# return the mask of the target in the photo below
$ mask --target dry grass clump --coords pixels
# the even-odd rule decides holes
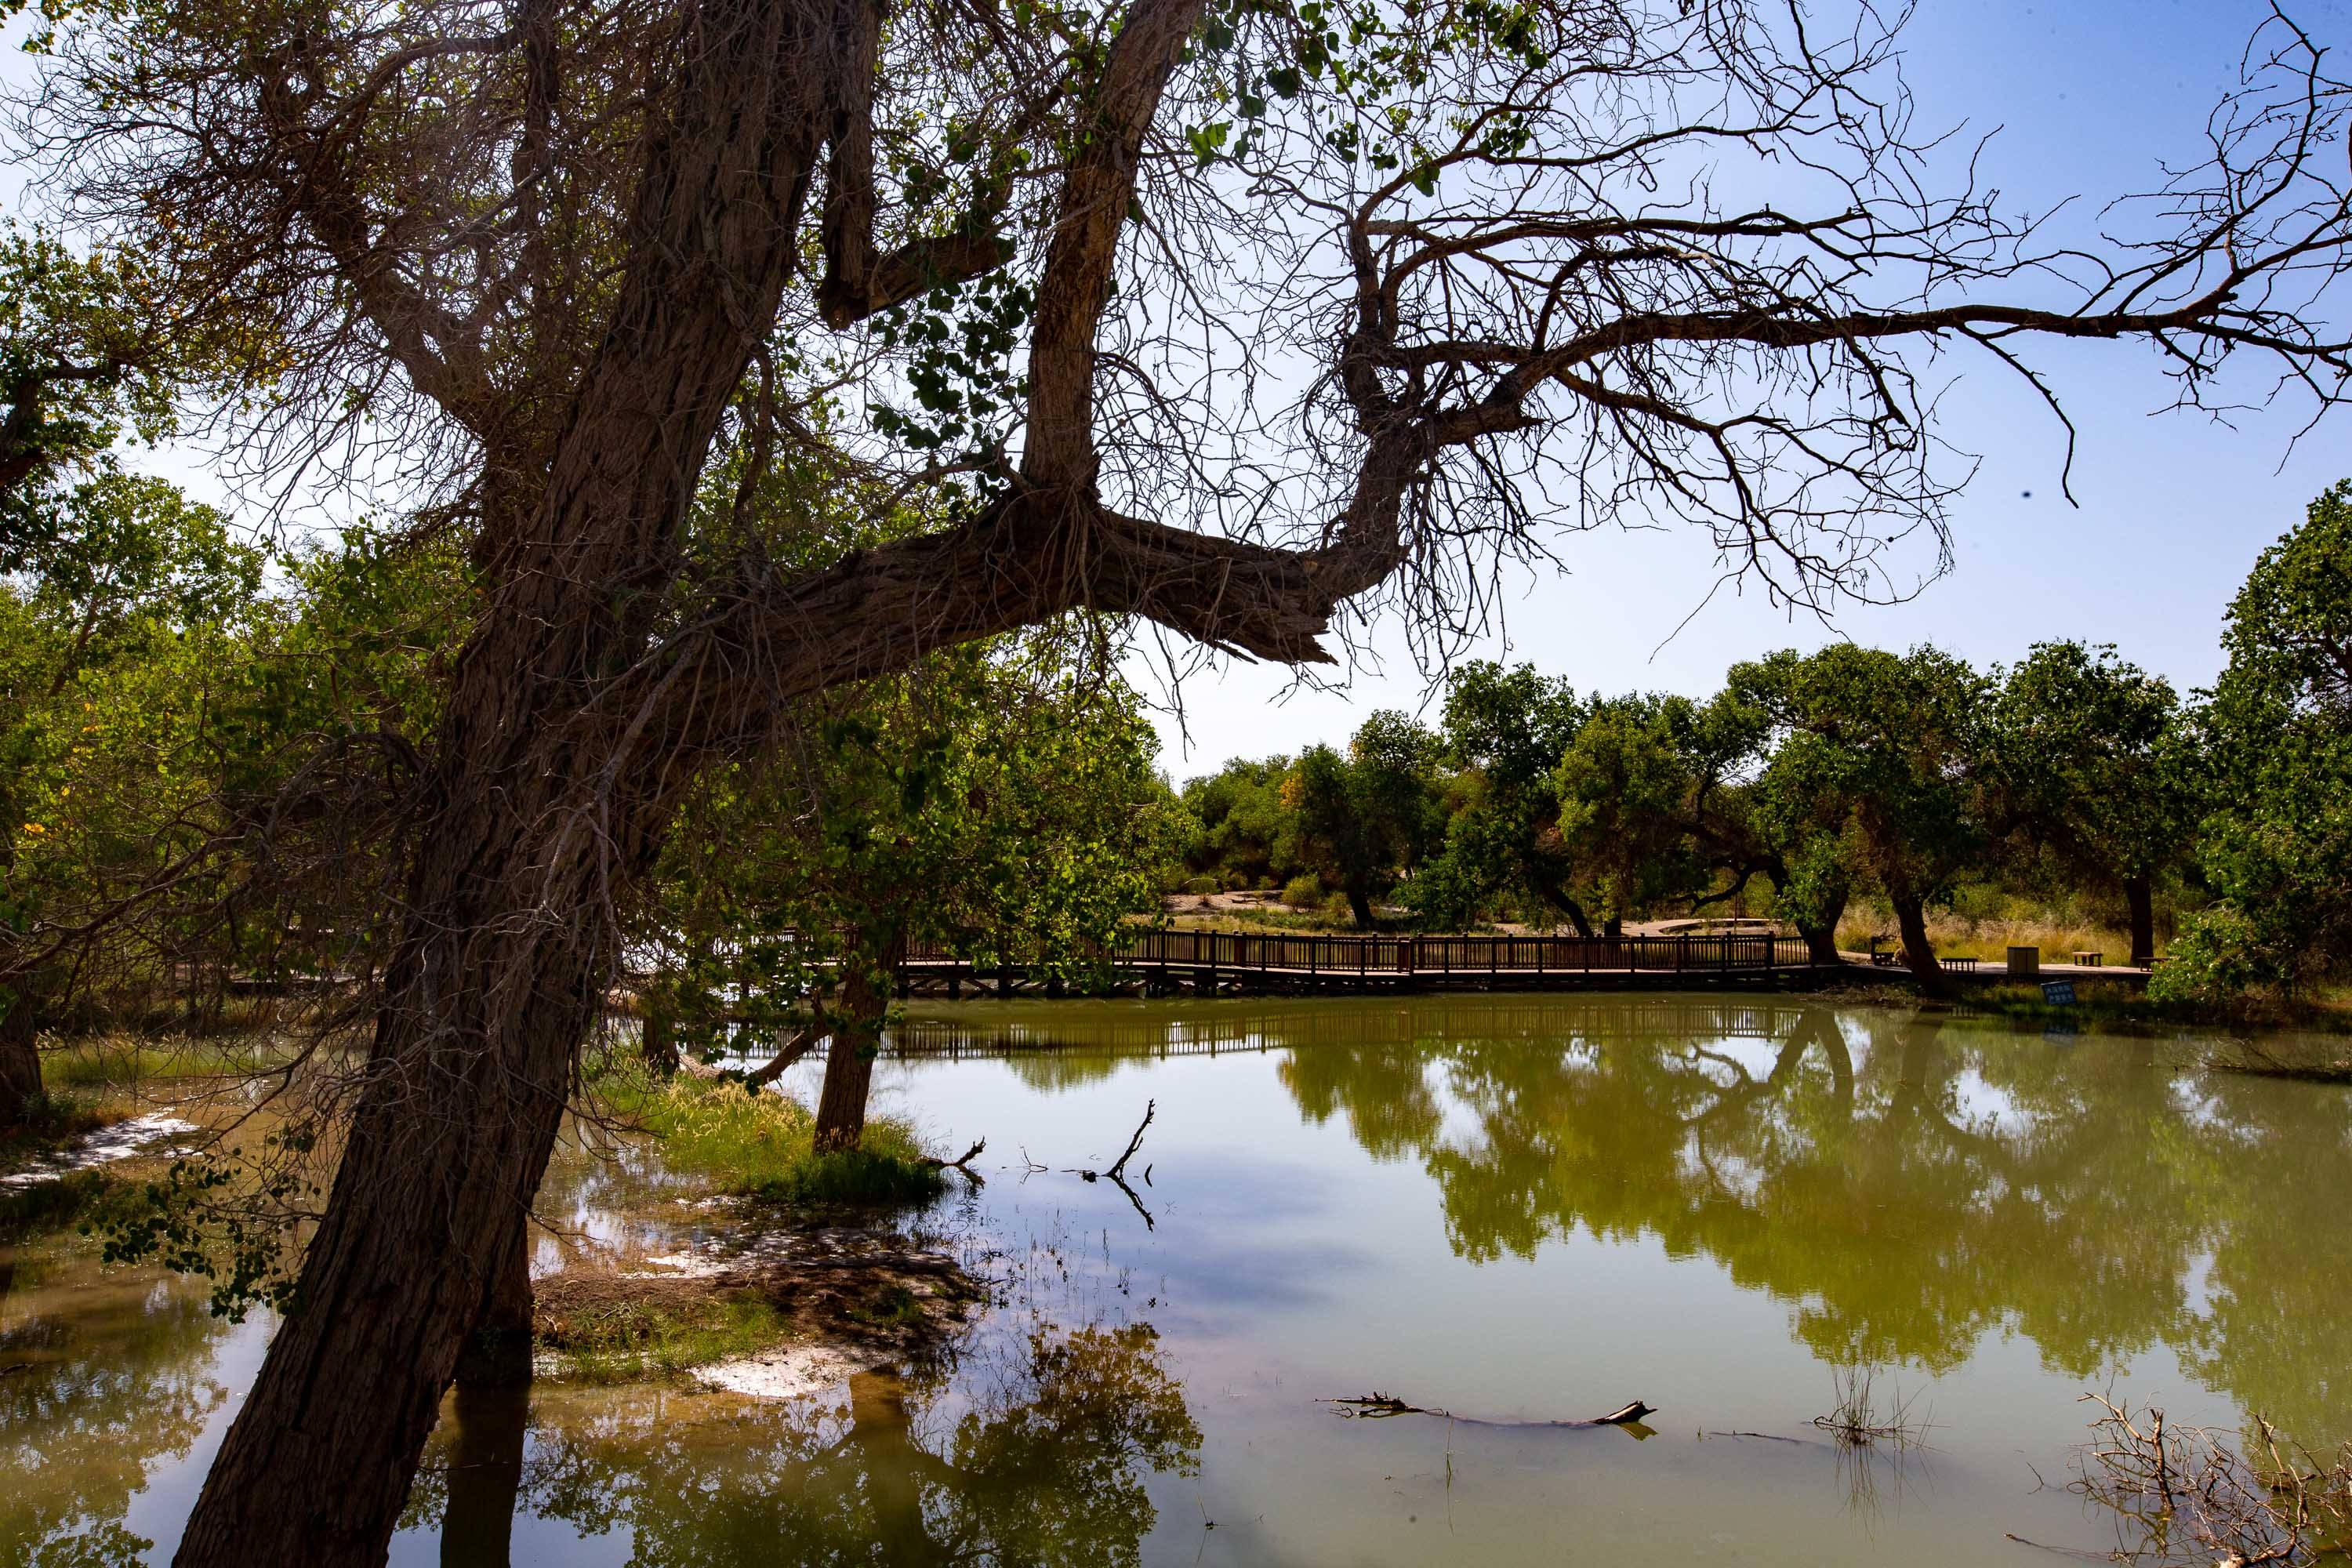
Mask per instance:
[[[2219,1568],[2290,1567],[2341,1560],[2352,1546],[2352,1444],[2325,1462],[2287,1441],[2262,1415],[2254,1415],[2241,1446],[2205,1428],[2169,1425],[2160,1408],[2137,1412],[2096,1394],[2084,1396],[2100,1408],[2074,1489],[2113,1512],[2119,1531],[2116,1562],[2214,1564]]]
[[[1876,1389],[1874,1370],[1864,1365],[1832,1369],[1833,1407],[1830,1413],[1813,1418],[1812,1426],[1830,1434],[1840,1446],[1854,1449],[1884,1443],[1905,1448],[1921,1444],[1931,1424],[1913,1412],[1918,1394],[1904,1395],[1898,1388],[1891,1391],[1883,1404]]]

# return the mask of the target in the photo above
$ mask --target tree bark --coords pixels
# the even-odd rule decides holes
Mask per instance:
[[[2154,962],[2154,924],[2152,884],[2148,877],[2126,878],[2124,884],[2129,912],[2131,964],[2146,968]]]
[[[874,1063],[881,1030],[904,952],[903,939],[892,939],[881,962],[845,963],[841,1005],[835,1020],[816,1115],[814,1147],[820,1152],[856,1149],[862,1138]]]
[[[528,1215],[518,1215],[500,1261],[489,1282],[481,1313],[460,1356],[453,1379],[460,1388],[509,1388],[528,1385],[532,1376],[533,1317],[534,1297],[530,1270],[530,1237]]]
[[[1923,992],[1939,996],[1948,994],[1949,980],[1936,958],[1925,926],[1923,900],[1907,894],[1889,894],[1896,914],[1906,963]]]
[[[1360,931],[1372,931],[1377,923],[1368,889],[1360,879],[1349,879],[1344,883],[1343,889],[1349,907],[1354,925]]]

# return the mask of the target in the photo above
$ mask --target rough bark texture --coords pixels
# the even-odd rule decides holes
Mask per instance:
[[[2131,964],[2146,967],[2153,963],[2155,936],[2152,885],[2147,878],[2126,879],[2124,885],[2129,913]]]
[[[531,1377],[534,1298],[530,1269],[530,1232],[527,1215],[520,1216],[490,1281],[480,1314],[460,1356],[454,1379],[459,1388],[504,1388],[528,1385]]]

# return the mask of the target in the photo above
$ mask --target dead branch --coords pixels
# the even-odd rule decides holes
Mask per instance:
[[[1140,1145],[1146,1130],[1152,1121],[1156,1109],[1156,1100],[1148,1100],[1146,1112],[1121,1156],[1106,1173],[1113,1181],[1119,1181],[1129,1160]]]
[[[923,1157],[916,1163],[927,1168],[941,1170],[954,1169],[961,1173],[975,1184],[981,1184],[984,1179],[971,1168],[971,1163],[985,1150],[985,1139],[976,1140],[959,1159],[950,1161],[935,1157]]]
[[[1657,1412],[1642,1401],[1634,1400],[1599,1418],[1577,1420],[1513,1420],[1472,1418],[1443,1408],[1417,1406],[1393,1395],[1374,1392],[1366,1395],[1320,1401],[1335,1407],[1335,1413],[1347,1419],[1382,1419],[1409,1415],[1430,1415],[1463,1425],[1490,1427],[1559,1429],[1584,1429],[1609,1426],[1633,1427],[1641,1426],[1645,1417]]]

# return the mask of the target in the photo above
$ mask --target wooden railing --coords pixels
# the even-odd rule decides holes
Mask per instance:
[[[1300,935],[1157,929],[1140,930],[1094,956],[1118,969],[1345,976],[1451,976],[1637,972],[1704,973],[1810,967],[1814,961],[1802,939],[1752,934],[1600,937],[1513,935]],[[960,964],[968,962],[938,943],[916,942],[908,950],[910,965]]]

